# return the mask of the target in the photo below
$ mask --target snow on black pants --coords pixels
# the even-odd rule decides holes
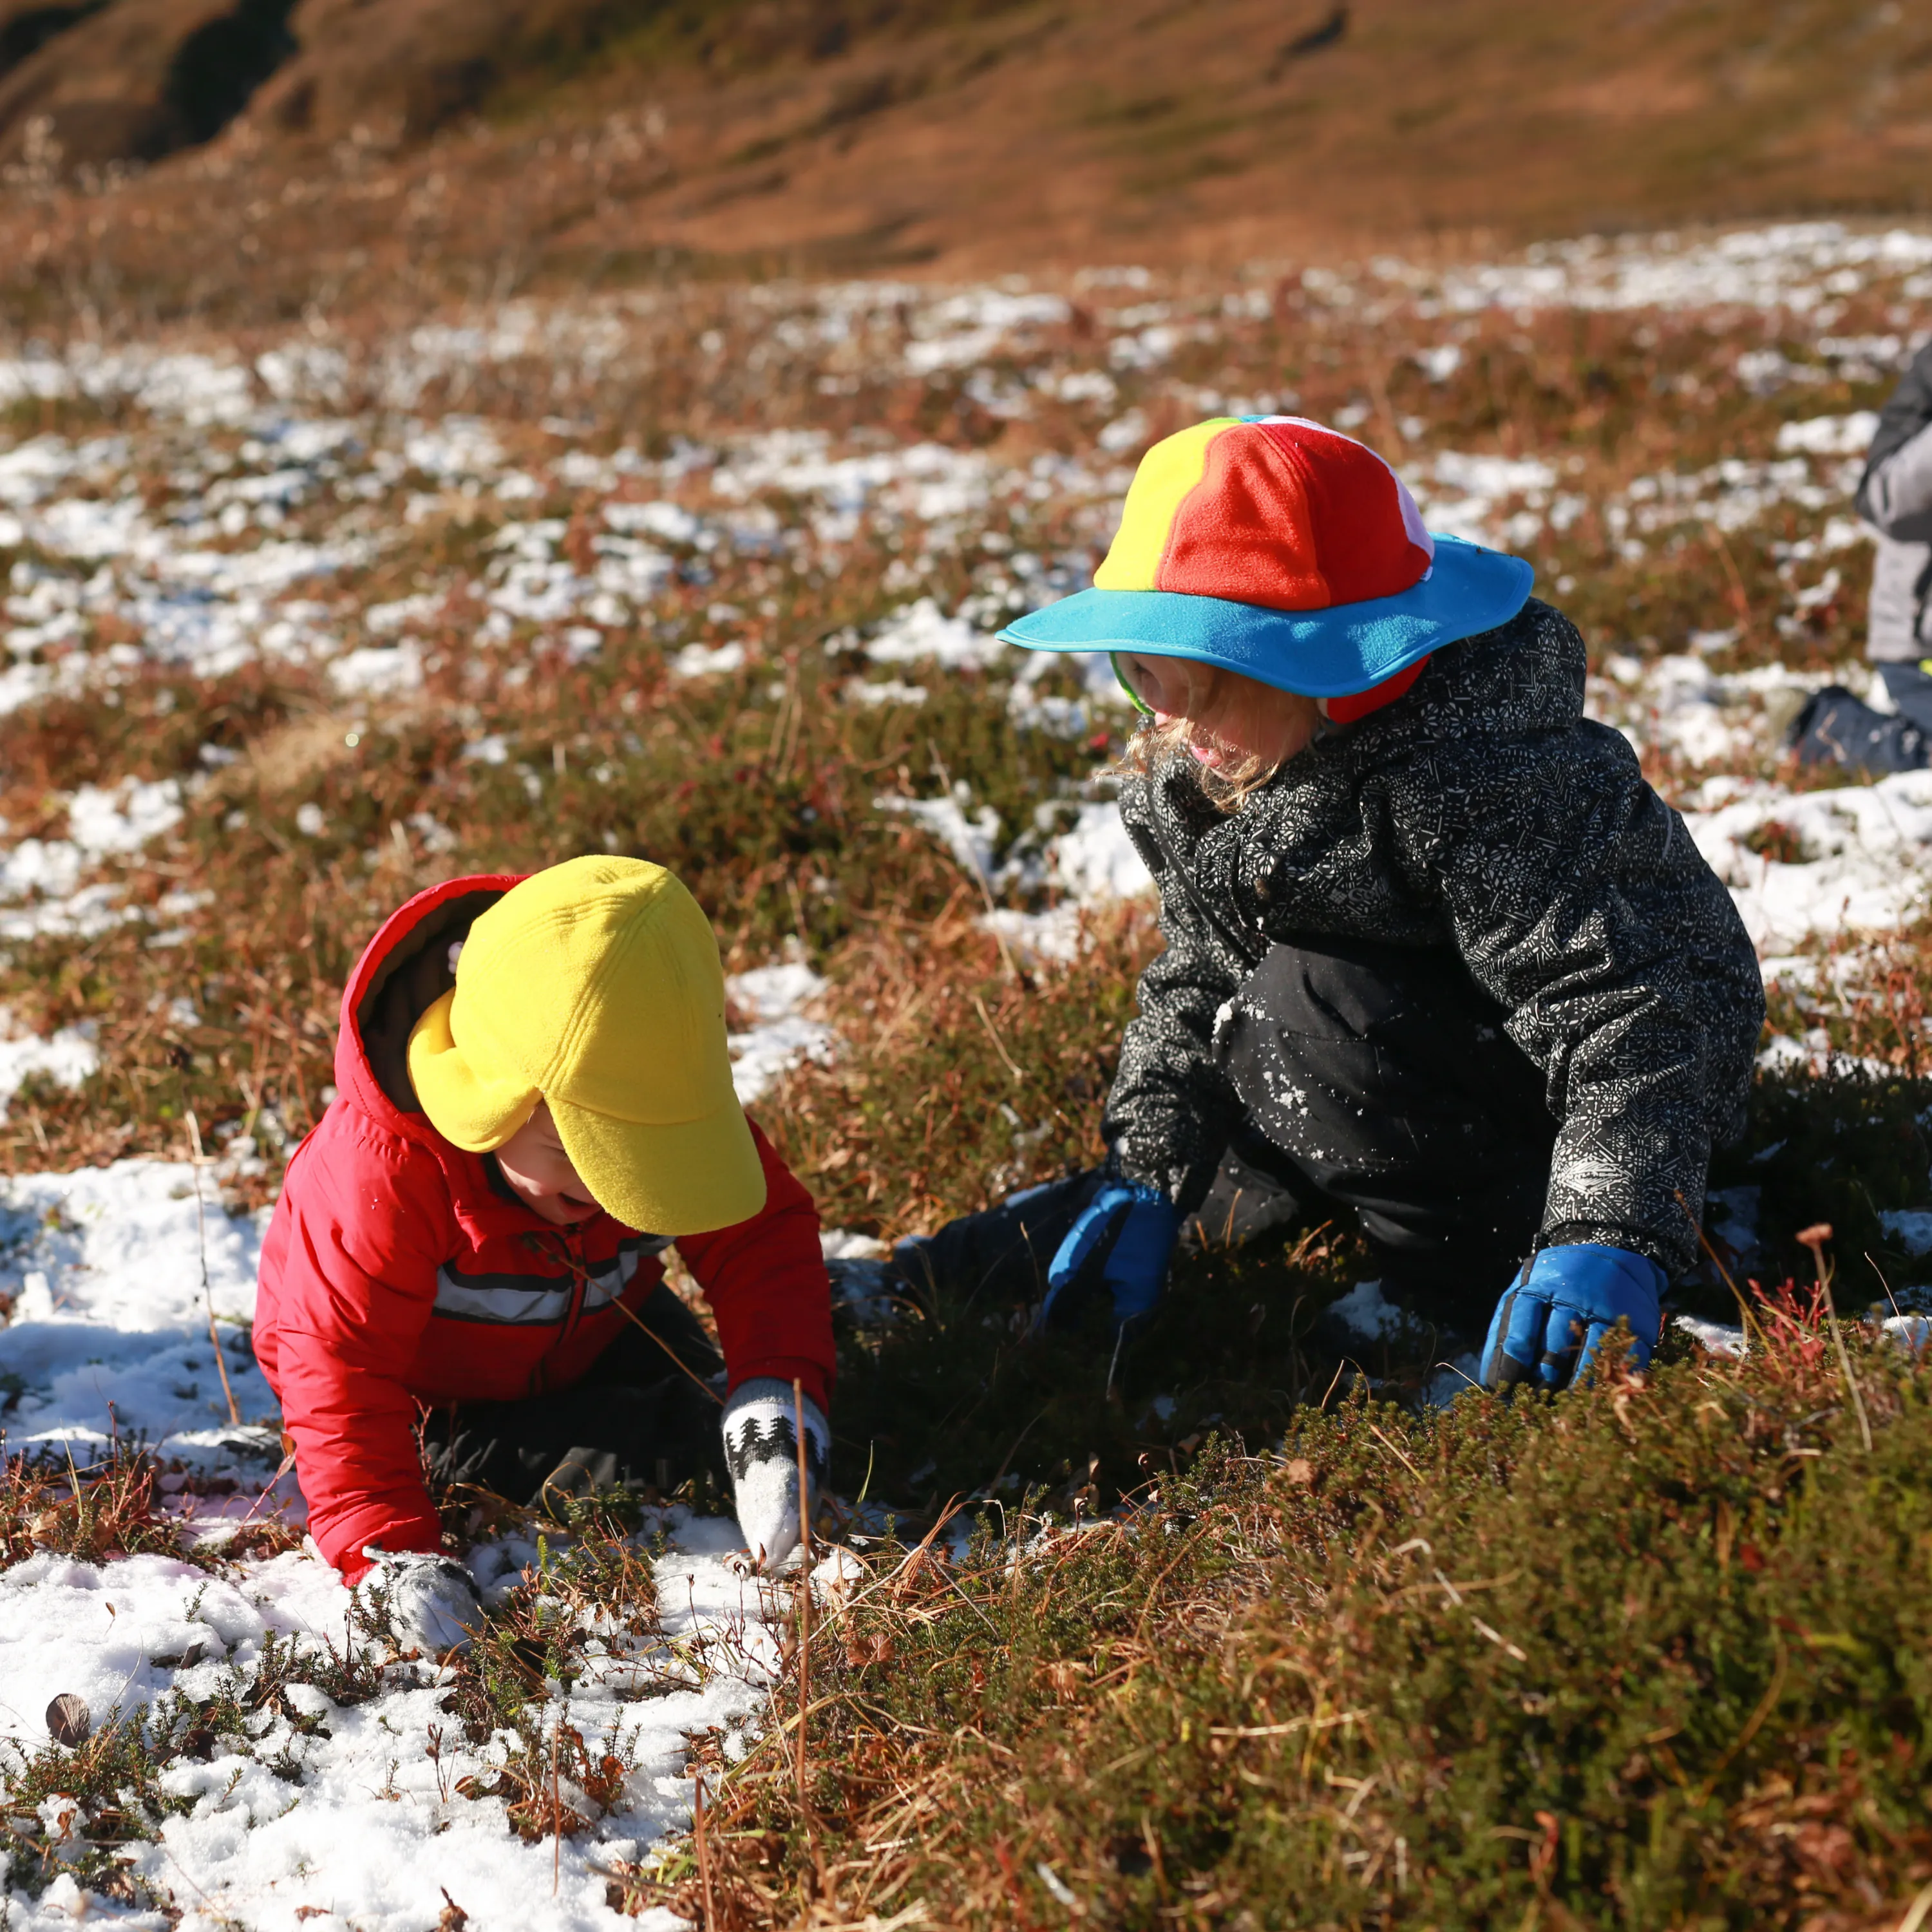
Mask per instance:
[[[1333,1205],[1354,1210],[1391,1299],[1460,1326],[1480,1325],[1529,1247],[1542,1217],[1557,1124],[1546,1105],[1542,1074],[1503,1030],[1504,1009],[1476,986],[1455,952],[1342,939],[1314,939],[1274,946],[1217,1019],[1214,1050],[1246,1114],[1232,1151],[1237,1160],[1318,1212]],[[1213,1196],[1202,1216],[1212,1234]],[[1216,1193],[1231,1180],[1225,1163]]]
[[[1479,1335],[1540,1225],[1556,1130],[1537,1069],[1502,1030],[1502,1009],[1478,988],[1454,951],[1331,938],[1274,945],[1220,1016],[1214,1049],[1246,1116],[1183,1240],[1236,1240],[1288,1222],[1354,1212],[1388,1298],[1429,1319]],[[898,1251],[894,1268],[913,1282],[982,1303],[1039,1300],[1054,1250],[1105,1178],[1095,1170],[1016,1196],[988,1212],[966,1216]]]

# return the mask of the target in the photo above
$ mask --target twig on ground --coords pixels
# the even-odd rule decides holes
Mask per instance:
[[[1728,1269],[1706,1234],[1700,1220],[1690,1210],[1682,1190],[1673,1190],[1676,1199],[1692,1226],[1701,1246],[1736,1301],[1744,1335],[1748,1338],[1756,1328],[1749,1306]]]
[[[201,1282],[211,1346],[224,1394],[231,1425],[240,1426],[242,1418],[227,1372],[214,1316],[206,1248],[204,1199],[201,1172],[205,1157],[196,1113],[190,1108],[184,1116],[190,1143],[196,1203]]]
[[[982,999],[976,993],[972,995],[972,1003],[998,1054],[1016,1083],[1024,1082],[1024,1074],[1006,1047]]]
[[[1921,1932],[1932,1911],[1932,1885],[1928,1885],[1916,1896],[1896,1929],[1896,1932]]]
[[[1754,628],[1753,614],[1743,580],[1723,531],[1714,522],[1706,522],[1707,538],[1721,561],[1728,584],[1729,596],[1742,633],[1748,638]]]
[[[962,868],[969,870],[984,902],[988,915],[986,929],[992,933],[1009,976],[1024,990],[1030,990],[1030,980],[1018,964],[994,918],[998,909],[988,881],[976,860],[969,856],[969,863]],[[953,794],[953,781],[935,746],[929,746],[934,769],[950,797]]]
[[[677,1367],[722,1408],[724,1400],[710,1383],[698,1375],[647,1324],[620,1298],[613,1304],[670,1358]]]
[[[1367,1425],[1370,1432],[1393,1453],[1412,1475],[1420,1478],[1420,1472],[1408,1455],[1377,1426],[1371,1422]]]
[[[244,1521],[244,1526],[252,1521],[278,1484],[294,1466],[296,1460],[296,1450],[291,1448],[285,1454],[277,1469],[259,1496]]]
[[[1902,1312],[1884,1272],[1880,1269],[1869,1250],[1864,1252],[1864,1257],[1878,1277],[1895,1316],[1902,1318]]]
[[[1817,1271],[1820,1297],[1828,1327],[1858,1420],[1863,1446],[1868,1454],[1874,1448],[1874,1439],[1862,1392],[1854,1375],[1836,1313],[1831,1287],[1831,1274],[1823,1252],[1824,1245],[1832,1238],[1831,1225],[1820,1222],[1798,1232],[1796,1239],[1811,1251]]]
[[[716,1919],[709,1849],[706,1837],[704,1777],[701,1770],[694,1772],[693,1821],[695,1856],[700,1877],[704,1916],[700,1932],[712,1932]]]

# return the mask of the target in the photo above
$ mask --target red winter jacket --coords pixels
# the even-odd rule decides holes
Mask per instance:
[[[457,879],[416,896],[387,922],[360,960],[344,996],[335,1067],[338,1096],[292,1157],[262,1252],[254,1346],[282,1406],[316,1544],[352,1583],[365,1570],[364,1544],[396,1551],[439,1548],[440,1526],[422,1480],[414,1432],[420,1405],[518,1398],[569,1386],[628,1324],[616,1302],[638,1307],[661,1280],[663,1241],[602,1216],[568,1229],[556,1227],[492,1186],[484,1156],[461,1151],[439,1135],[417,1106],[406,1070],[406,1038],[416,1017],[452,983],[449,947],[518,878],[490,875]],[[834,1373],[829,1290],[812,1198],[753,1126],[768,1189],[763,1210],[736,1227],[677,1241],[680,1253],[712,1304],[730,1386],[753,1377],[795,1378],[825,1408]]]

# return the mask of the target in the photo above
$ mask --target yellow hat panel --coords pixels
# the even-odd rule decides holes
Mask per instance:
[[[1124,505],[1121,524],[1093,581],[1097,588],[1114,590],[1152,590],[1156,588],[1177,508],[1204,478],[1209,446],[1222,431],[1238,419],[1217,417],[1163,438],[1147,452],[1136,471]]]

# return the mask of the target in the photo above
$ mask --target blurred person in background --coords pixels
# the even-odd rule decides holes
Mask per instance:
[[[1932,758],[1932,341],[1920,349],[1883,411],[1856,494],[1856,508],[1876,535],[1870,601],[1868,650],[1894,707],[1891,715],[1880,712],[1841,686],[1827,686],[1809,700],[1792,727],[1792,739],[1801,762],[1891,772],[1925,768]]]

